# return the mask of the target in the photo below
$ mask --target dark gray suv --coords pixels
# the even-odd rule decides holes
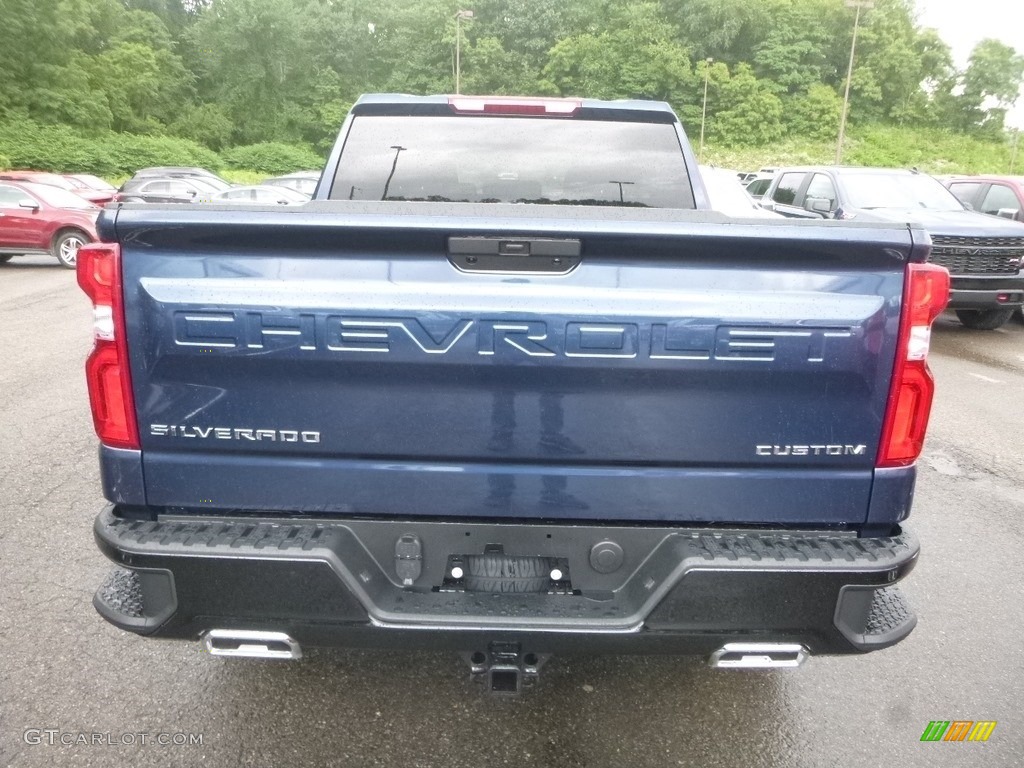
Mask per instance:
[[[115,200],[122,202],[177,203],[207,202],[217,193],[223,191],[220,187],[203,178],[195,177],[144,177],[127,180],[121,187]]]
[[[867,221],[902,222],[919,224],[929,231],[933,245],[931,261],[948,268],[953,278],[950,305],[964,325],[971,328],[989,330],[1001,327],[1024,302],[1024,279],[1020,272],[1024,255],[1024,224],[990,217],[969,210],[938,181],[926,174],[911,170],[820,166],[780,169],[761,201],[762,206],[788,217],[810,219],[851,219]]]

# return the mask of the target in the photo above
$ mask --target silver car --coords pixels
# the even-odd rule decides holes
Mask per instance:
[[[207,201],[216,204],[220,204],[281,205],[297,205],[309,201],[308,197],[296,191],[283,187],[265,185],[236,186],[211,196]]]

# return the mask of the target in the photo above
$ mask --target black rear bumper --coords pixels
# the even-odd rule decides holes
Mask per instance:
[[[1017,307],[1024,303],[1024,275],[965,276],[952,275],[950,297],[948,309],[976,309],[981,310]]]
[[[920,547],[907,531],[885,538],[857,538],[847,533],[720,530],[622,526],[229,517],[161,516],[156,520],[132,519],[107,506],[96,519],[95,532],[100,549],[118,565],[93,600],[101,615],[116,626],[148,636],[197,639],[211,629],[251,629],[286,633],[301,644],[475,651],[497,641],[516,642],[538,654],[569,651],[708,654],[730,642],[798,642],[814,654],[863,652],[889,646],[907,637],[917,621],[894,584],[913,569]],[[463,591],[451,578],[451,557],[483,552],[490,545],[511,554],[557,558],[566,570],[561,588],[524,594]]]

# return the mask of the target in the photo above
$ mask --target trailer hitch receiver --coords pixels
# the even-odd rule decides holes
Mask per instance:
[[[512,696],[520,694],[526,689],[536,684],[541,668],[551,655],[523,652],[520,643],[495,641],[489,644],[486,651],[478,651],[464,655],[470,666],[470,675],[471,679],[484,685],[486,693],[499,696]]]

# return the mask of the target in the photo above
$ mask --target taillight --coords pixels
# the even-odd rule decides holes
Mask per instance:
[[[92,301],[94,308],[94,347],[86,362],[86,375],[95,428],[102,443],[117,448],[140,449],[130,376],[124,317],[120,249],[119,244],[95,243],[80,247],[77,258],[77,277],[79,285]]]
[[[470,113],[504,115],[560,116],[564,117],[573,116],[582,108],[580,100],[568,99],[521,98],[487,97],[468,97],[458,96],[449,98],[449,106],[455,113]]]
[[[934,392],[934,380],[927,364],[932,323],[945,307],[949,298],[950,277],[946,268],[932,264],[907,264],[898,345],[891,387],[883,426],[882,437],[876,463],[879,468],[911,465],[918,457],[922,449]]]

